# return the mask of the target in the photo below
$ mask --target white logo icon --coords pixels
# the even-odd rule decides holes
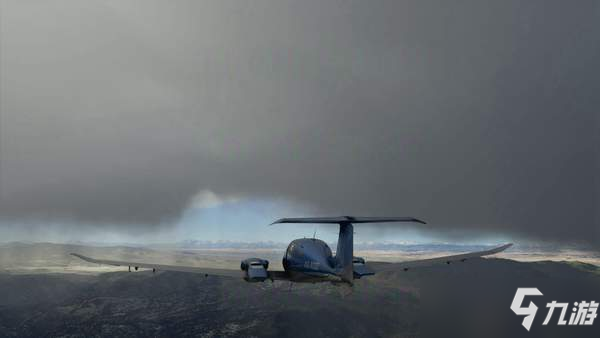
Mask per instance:
[[[519,315],[523,315],[527,316],[523,320],[522,325],[529,331],[533,322],[536,313],[538,308],[533,302],[529,302],[529,307],[521,307],[525,296],[539,296],[544,295],[536,288],[518,288],[510,308],[515,314]]]
[[[562,308],[557,322],[558,325],[592,325],[596,317],[600,303],[593,301],[589,302],[585,301],[574,302],[571,314],[568,320],[566,318],[570,303],[559,303],[555,300],[546,304],[546,306],[549,310],[547,315],[542,325],[548,325],[553,316],[555,308]],[[515,314],[525,316],[522,323],[526,330],[530,330],[538,308],[533,302],[530,302],[528,307],[521,307],[525,296],[542,296],[543,294],[536,288],[518,288],[510,308]]]

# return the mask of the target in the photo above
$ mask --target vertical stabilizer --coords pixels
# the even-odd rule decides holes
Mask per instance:
[[[337,268],[341,270],[339,274],[342,280],[351,284],[353,283],[353,225],[349,222],[339,222],[340,227],[337,246],[336,255]]]

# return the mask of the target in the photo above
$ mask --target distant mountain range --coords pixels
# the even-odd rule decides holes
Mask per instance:
[[[120,242],[83,242],[79,241],[66,243],[55,243],[59,244],[104,247],[111,247],[115,246],[136,248],[169,249],[178,250],[195,249],[199,250],[204,249],[208,250],[213,249],[230,249],[249,250],[264,249],[283,250],[287,247],[288,243],[269,241],[248,242],[236,241],[217,241],[195,240],[186,240],[182,241],[169,243],[151,243],[147,244]],[[485,244],[430,243],[405,243],[383,242],[359,242],[355,244],[355,250],[362,251],[388,251],[413,252],[463,252],[484,250],[492,248],[505,243]],[[540,244],[530,244],[514,243],[516,244],[506,252],[514,252],[527,253],[531,252],[540,253],[546,253],[550,252],[554,253],[572,251],[587,252],[594,256],[600,256],[600,253],[588,249],[575,246],[556,245],[548,243]],[[32,242],[10,242],[0,243],[0,247],[15,246],[33,244],[41,244]],[[336,244],[335,242],[328,243],[331,247],[335,248]]]
[[[178,242],[150,243],[145,244],[122,242],[90,242],[76,241],[65,243],[55,243],[61,244],[106,247],[119,246],[130,247],[166,249],[264,249],[285,250],[288,244],[283,242],[265,241],[250,242],[234,241],[183,240]],[[359,242],[355,244],[355,250],[371,250],[392,251],[415,252],[459,252],[485,250],[505,243],[483,244],[437,243],[408,243],[386,242]],[[555,252],[569,250],[576,250],[587,251],[585,247],[558,245],[548,243],[540,244],[530,244],[516,243],[509,251],[514,252]],[[23,244],[35,244],[37,243],[21,241],[23,242],[10,242],[0,243],[0,247],[12,246]],[[329,245],[335,248],[336,242],[330,242]]]
[[[442,243],[441,242],[431,243],[408,243],[386,242],[355,242],[354,246],[356,250],[371,250],[392,251],[415,252],[461,252],[486,250],[506,243],[480,244]],[[171,243],[152,244],[146,246],[153,247],[161,247],[177,249],[285,249],[289,243],[269,241],[248,242],[234,241],[215,241],[193,240],[179,241],[181,242]],[[556,245],[551,243],[537,244],[530,244],[517,243],[508,251],[519,252],[555,252],[567,250],[585,250],[587,249],[575,246]],[[336,242],[329,242],[330,247],[335,248]]]
[[[442,243],[434,243],[420,244],[376,242],[366,242],[364,243],[355,243],[355,250],[372,250],[395,251],[418,252],[428,251],[435,252],[455,252],[484,250],[496,246],[494,245],[473,245]],[[209,241],[188,240],[172,244],[164,244],[173,248],[186,249],[218,249],[222,248],[243,249],[286,249],[287,243],[269,241],[261,242],[246,242],[224,241]],[[336,243],[329,243],[334,248]]]

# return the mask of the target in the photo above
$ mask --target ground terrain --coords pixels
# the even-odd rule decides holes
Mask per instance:
[[[51,336],[171,337],[177,336],[232,337],[270,336],[275,337],[406,337],[429,336],[460,337],[599,337],[600,321],[591,327],[575,327],[541,326],[546,314],[545,303],[552,300],[563,301],[600,300],[600,270],[594,265],[570,262],[519,262],[500,258],[478,259],[463,263],[384,273],[357,281],[351,294],[346,289],[327,284],[291,285],[286,282],[249,284],[239,280],[181,273],[141,271],[128,273],[121,268],[100,269],[72,259],[67,253],[75,248],[85,254],[118,257],[158,258],[157,252],[140,248],[115,247],[111,249],[43,244],[28,244],[9,250],[0,250],[2,266],[0,277],[0,336],[44,337]],[[540,310],[530,333],[521,326],[522,317],[517,317],[509,308],[517,287],[537,287],[544,293],[544,297],[532,298]],[[211,256],[194,252],[181,252],[164,259],[166,263],[186,263],[220,266],[236,263],[245,252]]]

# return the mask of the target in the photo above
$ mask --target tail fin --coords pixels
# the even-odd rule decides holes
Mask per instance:
[[[331,224],[339,224],[340,227],[336,255],[336,268],[340,270],[339,275],[343,281],[352,284],[354,279],[353,262],[353,223],[374,223],[397,222],[413,222],[425,224],[426,223],[416,218],[406,217],[360,217],[343,216],[339,217],[307,218],[281,218],[271,224],[284,223],[308,223]]]
[[[339,222],[340,227],[337,246],[336,255],[337,268],[341,270],[339,274],[342,280],[351,284],[352,284],[353,280],[353,232],[354,232],[352,223],[348,222]]]

